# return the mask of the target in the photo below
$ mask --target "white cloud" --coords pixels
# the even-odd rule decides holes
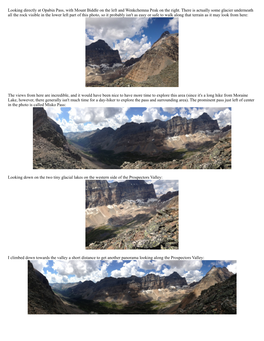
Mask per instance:
[[[111,277],[119,278],[120,277],[129,277],[133,275],[138,276],[136,277],[141,277],[145,275],[145,272],[139,270],[138,262],[135,260],[128,263],[124,263],[123,267],[119,270],[113,270],[111,273]]]
[[[107,268],[112,261],[102,263],[100,260],[73,260],[65,261],[55,260],[52,268],[57,272],[54,274],[48,271],[45,275],[51,283],[70,282],[74,282],[90,280],[94,282],[97,282],[104,278],[108,276]],[[68,276],[72,276],[69,279]]]
[[[118,50],[122,61],[125,61],[133,57],[133,58],[137,58],[143,55],[151,46],[151,42],[147,42],[148,38],[147,36],[143,35],[140,41],[136,40],[132,40],[128,38],[125,39],[115,44],[114,49]]]
[[[231,110],[228,108],[225,109],[215,114],[215,119],[217,119],[218,123],[220,128],[225,127],[227,125],[231,125]]]
[[[65,119],[57,119],[56,121],[61,127],[64,132],[68,132],[89,131],[99,129],[106,127],[110,127],[114,129],[118,128],[122,125],[129,121],[129,119],[126,115],[126,113],[129,108],[119,107],[120,108],[106,107],[90,107],[88,108],[72,108],[69,112],[69,122]]]
[[[132,122],[139,123],[148,122],[152,122],[157,119],[162,120],[164,121],[168,119],[166,116],[161,114],[161,108],[153,108],[149,107],[149,108],[142,112],[142,115],[133,115],[131,119]]]
[[[136,35],[142,35],[143,31],[143,28],[148,26],[149,18],[94,18],[90,19],[86,19],[86,46],[100,39],[104,40],[111,48],[116,49],[121,49],[122,51],[120,54],[122,60],[123,58],[127,59],[131,58],[133,55],[138,57],[140,53],[143,54],[147,49],[151,47],[150,43],[147,43],[147,37],[143,35],[140,41],[133,41],[130,39]],[[128,54],[125,53],[125,48],[127,48]]]
[[[187,282],[199,281],[202,277],[202,274],[200,270],[202,266],[202,261],[198,260],[194,261],[184,261],[170,260],[166,261],[162,260],[152,260],[154,261],[146,260],[134,260],[127,263],[124,263],[123,267],[119,270],[112,271],[111,276],[114,277],[128,277],[134,275],[141,277],[145,275],[145,271],[154,270],[150,272],[160,276],[168,276],[174,272],[177,272],[181,276],[186,278]]]
[[[235,274],[237,273],[237,262],[235,261],[230,261],[230,263],[227,267],[227,269],[231,272]]]
[[[31,262],[34,268],[40,272],[42,272],[44,267],[47,267],[48,260],[31,260]]]
[[[171,19],[168,24],[164,27],[166,29],[167,28],[173,31],[175,31],[179,29],[179,21],[177,17],[176,17],[172,19]]]
[[[43,108],[46,110],[48,116],[54,120],[57,120],[58,119],[60,114],[62,113],[61,108],[53,107],[47,107]]]
[[[190,283],[195,281],[198,282],[203,276],[201,269],[203,265],[201,260],[185,260],[180,261],[176,260],[163,260],[161,256],[161,259],[155,260],[141,259],[143,260],[132,260],[128,262],[124,262],[121,268],[112,271],[110,276],[117,278],[122,277],[129,277],[133,275],[139,277],[145,276],[147,271],[160,276],[168,276],[174,272],[177,272],[180,276],[185,277],[187,282]],[[55,260],[52,268],[55,272],[54,274],[49,270],[44,274],[50,283],[59,283],[76,282],[90,280],[94,282],[97,282],[108,276],[107,270],[112,261],[107,261],[103,262],[99,260],[73,260],[65,261]],[[32,261],[34,268],[44,273],[43,268],[47,267],[47,261]],[[237,265],[236,261],[223,261],[228,264],[227,269],[233,273],[237,273]],[[223,263],[222,261],[215,261],[219,265]]]
[[[177,112],[177,108],[173,107],[164,107],[161,109],[165,112],[167,112],[172,115],[176,113]]]
[[[192,107],[190,108],[161,108],[165,111],[171,114],[174,114],[174,116],[179,116],[184,117],[188,119],[195,119],[197,118],[205,112],[206,113],[213,119],[217,119],[219,127],[222,128],[229,124],[231,125],[231,111],[229,108],[225,107],[204,107],[202,108]]]
[[[159,196],[168,192],[169,191],[177,191],[179,187],[179,183],[178,180],[158,180],[153,182],[152,182],[154,186],[155,191],[157,195],[158,196]],[[151,181],[146,181],[149,183],[151,183]]]

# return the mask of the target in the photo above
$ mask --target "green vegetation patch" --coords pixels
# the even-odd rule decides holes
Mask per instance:
[[[137,303],[130,305],[125,305],[117,303],[111,302],[95,302],[91,300],[86,300],[79,298],[80,299],[68,300],[68,301],[78,306],[82,310],[88,313],[105,314],[156,314],[158,311],[157,302]]]

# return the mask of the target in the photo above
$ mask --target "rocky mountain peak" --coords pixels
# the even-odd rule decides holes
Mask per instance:
[[[60,126],[53,120],[49,117],[48,116],[46,112],[43,108],[34,107],[33,110],[33,132],[45,138],[52,143],[58,147],[62,147],[65,145],[67,145],[67,141]]]
[[[118,204],[125,200],[135,200],[139,199],[145,201],[152,198],[156,198],[156,194],[154,189],[153,184],[148,184],[143,180],[127,180],[123,182],[118,182],[108,183],[107,181],[99,180],[94,180],[92,181],[86,181],[86,208],[88,208],[107,205]]]
[[[60,298],[55,295],[50,286],[48,281],[45,276],[35,269],[30,261],[28,261],[28,314],[62,314],[79,313],[83,313],[83,311],[67,306],[62,302]]]
[[[127,74],[125,78],[138,82],[143,82],[147,80],[150,76],[154,76],[160,74],[160,72],[166,68],[170,67],[178,61],[178,34],[167,34],[165,31],[159,40],[154,43],[150,49],[146,51],[138,63],[136,63],[131,71]]]
[[[102,64],[106,64],[110,66],[113,66],[113,64],[118,63],[122,63],[121,60],[118,50],[114,50],[103,40],[101,39],[87,46],[86,47],[86,66],[90,64],[100,65]]]
[[[153,45],[155,44],[162,39],[170,35],[170,32],[168,31],[164,31],[161,35],[160,37]]]

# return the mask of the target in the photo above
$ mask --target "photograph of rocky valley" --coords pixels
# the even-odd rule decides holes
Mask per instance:
[[[178,181],[174,180],[163,180],[151,181],[137,180],[113,181],[87,180],[85,187],[85,198],[86,202],[85,207],[86,249],[165,249],[169,249],[174,250],[179,248],[179,228],[178,205],[179,198]]]
[[[236,275],[236,261],[164,260],[161,256],[156,259],[120,260],[84,260],[77,256],[75,260],[36,260],[28,261],[28,314],[233,314],[237,314]]]
[[[175,169],[231,169],[231,108],[195,108],[182,108],[172,107],[164,108],[92,107],[86,108],[49,107],[45,108],[33,108],[33,169]]]
[[[178,29],[178,18],[87,18],[85,34],[86,39],[85,56],[85,74],[87,87],[178,87],[179,34]]]

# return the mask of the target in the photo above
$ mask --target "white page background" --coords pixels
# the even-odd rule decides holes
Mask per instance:
[[[260,177],[263,168],[262,141],[263,120],[262,99],[263,88],[262,13],[263,5],[256,1],[217,1],[199,1],[199,8],[255,8],[248,18],[180,18],[179,31],[180,46],[179,69],[179,88],[129,89],[94,88],[90,89],[84,87],[84,18],[7,18],[7,8],[41,7],[46,8],[66,7],[93,8],[97,6],[115,8],[114,4],[77,1],[66,6],[56,1],[48,1],[41,4],[31,1],[10,1],[1,5],[2,29],[2,88],[1,92],[2,118],[1,144],[2,148],[1,177],[2,219],[1,257],[2,273],[1,286],[4,304],[2,312],[4,320],[4,330],[10,340],[25,337],[29,340],[97,338],[124,339],[144,338],[155,339],[174,338],[216,340],[239,338],[259,339],[262,295],[260,291],[263,278],[260,256],[262,241],[262,195],[263,185]],[[8,180],[8,175],[51,175],[160,175],[165,179],[179,180],[180,200],[180,247],[178,251],[91,251],[95,256],[151,255],[201,256],[209,260],[233,259],[238,261],[238,312],[236,316],[181,316],[177,315],[139,316],[135,315],[35,316],[27,315],[27,262],[20,260],[8,260],[8,256],[70,256],[88,255],[84,248],[84,180]],[[232,170],[41,170],[32,170],[32,107],[16,108],[7,106],[7,93],[91,93],[122,91],[129,93],[161,93],[248,93],[255,103],[232,103]],[[159,7],[198,8],[197,1],[166,2]],[[135,2],[121,6],[145,8],[154,6],[153,2]],[[162,106],[172,106],[171,102],[164,102]],[[150,106],[150,104],[138,105],[134,102],[132,106]],[[118,104],[106,104],[113,107]],[[201,106],[192,104],[185,106]]]

